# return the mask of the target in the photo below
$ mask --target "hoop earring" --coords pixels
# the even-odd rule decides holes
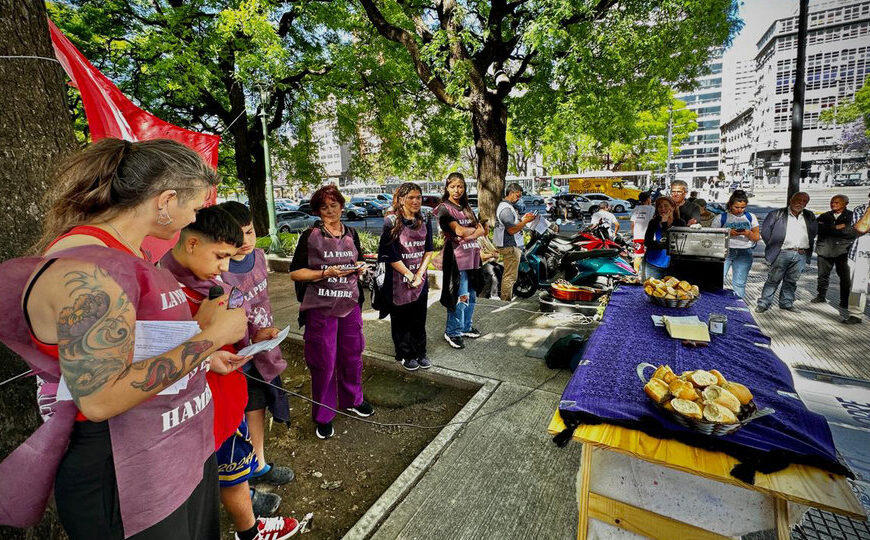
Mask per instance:
[[[157,218],[157,224],[163,226],[167,226],[173,222],[173,221],[167,210],[164,208],[159,208]]]

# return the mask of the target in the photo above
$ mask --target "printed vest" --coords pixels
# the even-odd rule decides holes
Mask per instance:
[[[201,360],[200,365],[170,387],[137,406],[108,420],[125,538],[136,534],[161,521],[186,501],[202,479],[202,465],[213,453],[213,407],[205,376],[207,363]],[[26,442],[11,453],[0,465],[0,474],[5,479],[0,488],[0,523],[21,527],[33,525],[40,519],[53,486],[57,468],[68,447],[76,410],[72,400],[57,400],[51,406],[51,416]],[[121,287],[136,310],[138,320],[184,321],[192,320],[186,298],[172,274],[134,256],[101,246],[85,246],[64,250],[49,256],[93,263],[109,274]],[[13,259],[0,265],[5,296],[9,301],[0,325],[0,339],[24,359],[35,372],[51,384],[61,380],[58,360],[41,352],[31,342],[20,304],[24,288],[34,270],[47,259],[39,257]]]
[[[518,213],[514,206],[507,201],[502,200],[498,205],[496,213],[495,226],[493,230],[493,243],[499,248],[504,247],[504,238],[507,233],[507,228],[500,218],[502,211],[506,209],[510,210],[514,216],[514,220],[518,222],[520,218]],[[513,235],[516,247],[522,248],[524,244],[523,232],[522,229]]]
[[[359,304],[358,274],[353,273],[347,276],[322,279],[307,283],[304,297],[299,310],[321,309],[326,315],[336,317],[345,317]],[[319,271],[330,266],[356,264],[359,256],[350,231],[340,237],[336,238],[324,235],[320,227],[314,227],[308,239],[308,268]]]
[[[416,273],[420,266],[424,257],[426,240],[428,233],[428,229],[424,221],[417,229],[404,226],[397,240],[401,260],[410,271]],[[410,287],[410,283],[406,283],[400,273],[393,271],[393,305],[404,305],[416,301],[420,296],[425,286],[425,283],[415,288]]]
[[[445,230],[445,235],[451,243],[458,270],[463,271],[476,269],[480,267],[480,248],[476,239],[472,240],[457,237],[451,230]],[[464,227],[474,227],[474,220],[469,217],[460,209],[451,203],[445,202],[444,204],[450,214],[458,223]]]

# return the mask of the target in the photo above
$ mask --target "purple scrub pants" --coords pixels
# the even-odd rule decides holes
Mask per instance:
[[[363,400],[362,383],[362,355],[365,345],[361,308],[357,305],[349,314],[342,318],[326,315],[321,309],[310,309],[305,312],[304,351],[305,360],[311,372],[312,384],[312,397],[315,401],[336,409],[350,408],[361,404]],[[312,404],[312,419],[317,423],[324,424],[332,421],[336,413],[326,407]]]

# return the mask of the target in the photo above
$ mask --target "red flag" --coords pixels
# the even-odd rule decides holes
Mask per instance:
[[[187,130],[164,121],[133,104],[115,85],[86,59],[49,19],[50,33],[56,56],[74,85],[80,91],[91,135],[94,141],[107,137],[113,137],[133,142],[161,138],[176,140],[197,151],[213,168],[217,168],[220,136]],[[168,241],[146,236],[143,248],[154,262],[174,245],[177,238]],[[216,194],[214,189],[207,204],[214,204]]]

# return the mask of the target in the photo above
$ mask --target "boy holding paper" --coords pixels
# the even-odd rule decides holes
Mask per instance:
[[[207,377],[215,405],[214,426],[215,443],[218,466],[221,501],[233,520],[236,540],[253,540],[271,533],[270,539],[278,540],[290,537],[298,531],[299,525],[295,519],[282,517],[264,518],[257,516],[273,514],[278,508],[282,499],[276,494],[250,490],[248,479],[258,467],[259,462],[252,446],[244,411],[248,401],[247,384],[245,377],[238,369],[225,375],[208,372]],[[196,221],[181,231],[181,235],[175,247],[160,260],[160,266],[169,270],[176,277],[186,296],[192,312],[196,313],[202,301],[210,296],[210,290],[216,285],[229,294],[231,287],[221,280],[221,273],[228,271],[230,259],[244,243],[241,227],[222,207],[215,206],[201,209],[198,213]],[[230,294],[230,308],[243,307],[242,299]],[[256,342],[266,337],[256,334],[253,338]],[[235,306],[233,301],[239,301],[240,305]],[[237,347],[229,346],[235,352]]]

